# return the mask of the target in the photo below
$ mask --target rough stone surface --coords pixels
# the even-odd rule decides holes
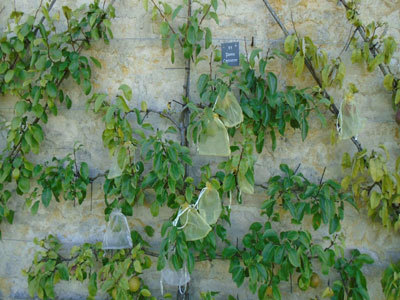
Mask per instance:
[[[134,97],[129,106],[137,108],[144,99],[152,109],[164,109],[169,101],[181,99],[185,75],[184,60],[177,55],[175,65],[170,64],[169,50],[163,49],[156,28],[152,23],[150,14],[145,12],[138,0],[120,0],[115,3],[117,17],[113,23],[114,38],[108,47],[96,42],[89,54],[99,59],[103,66],[101,70],[94,68],[94,91],[115,94],[120,84],[125,83],[132,87]],[[67,246],[101,240],[106,225],[103,217],[104,205],[101,180],[97,180],[93,186],[93,192],[81,206],[74,207],[72,203],[53,203],[46,209],[41,208],[36,216],[32,216],[24,207],[24,200],[15,195],[10,205],[17,210],[13,225],[2,224],[3,239],[0,243],[0,299],[29,299],[26,280],[21,274],[21,269],[28,267],[37,249],[32,242],[34,237],[42,238],[51,233],[58,236]],[[330,144],[331,130],[335,128],[335,121],[327,111],[328,127],[322,128],[317,119],[312,119],[309,135],[304,143],[299,132],[289,130],[284,138],[279,137],[276,151],[272,152],[269,140],[263,152],[258,157],[255,170],[257,183],[265,183],[269,177],[280,173],[278,164],[285,163],[294,168],[301,162],[301,172],[317,181],[326,165],[326,178],[340,179],[343,175],[340,169],[341,156],[345,151],[355,153],[355,148],[350,141],[342,141],[335,145]],[[84,150],[78,153],[78,160],[87,161],[91,167],[91,175],[107,170],[110,163],[109,157],[101,142],[101,135],[103,128],[101,117],[85,111],[86,96],[72,82],[65,82],[64,86],[73,100],[73,107],[69,110],[60,107],[58,117],[50,117],[45,129],[46,137],[40,155],[30,157],[36,161],[50,160],[53,156],[61,157],[70,152],[76,140],[84,145]],[[345,84],[353,81],[360,89],[357,99],[363,119],[363,128],[358,138],[365,148],[373,149],[382,143],[389,149],[393,161],[399,154],[399,131],[394,119],[394,112],[391,107],[391,96],[382,86],[383,77],[379,70],[369,74],[364,66],[351,64],[349,51],[345,51],[342,57],[346,65],[347,73]],[[270,0],[271,4],[288,28],[293,31],[291,13],[297,30],[302,35],[308,35],[333,58],[339,54],[344,46],[350,31],[350,25],[346,22],[344,9],[334,0]],[[250,40],[254,36],[255,46],[265,50],[282,46],[284,36],[269,14],[262,0],[228,0],[226,8],[220,7],[220,27],[212,24],[215,44],[227,41],[240,41],[241,53],[245,52],[245,39],[250,52]],[[357,248],[371,255],[376,260],[373,265],[365,268],[371,299],[377,300],[384,299],[380,285],[380,277],[384,269],[389,263],[400,259],[400,236],[369,220],[366,211],[362,209],[358,213],[348,206],[343,227],[348,249]],[[222,292],[216,299],[226,299],[228,294],[239,295],[240,299],[256,299],[245,286],[237,289],[228,271],[229,263],[221,260],[197,263],[191,284],[192,299],[199,299],[199,291],[214,290]],[[366,0],[362,2],[361,15],[366,22],[374,20],[388,21],[388,32],[400,42],[400,0]],[[229,238],[235,240],[243,236],[252,222],[264,220],[260,215],[260,205],[266,197],[260,189],[255,197],[245,197],[243,204],[232,206],[232,226],[229,230]],[[152,218],[147,205],[134,209],[134,216],[127,218],[131,227],[142,233],[145,225],[152,225],[157,231],[151,242],[152,248],[156,251],[160,244],[160,225],[171,216],[171,210],[161,209],[159,218]],[[314,86],[312,79],[306,72],[300,79],[294,77],[292,66],[278,59],[268,67],[278,74],[280,85]],[[86,286],[74,282],[57,286],[56,291],[60,299],[85,299]],[[293,290],[288,285],[282,285],[283,299],[309,299],[321,294],[323,288],[302,293],[294,283]],[[15,98],[0,96],[0,119],[9,119],[13,112]],[[156,296],[160,296],[159,274],[154,267],[143,276]],[[195,88],[198,75],[208,71],[208,64],[203,62],[191,70],[191,98],[198,99]],[[190,171],[193,176],[199,175],[199,166],[209,162],[214,167],[220,158],[194,156],[194,166]],[[40,0],[15,0],[16,9],[34,13]],[[0,29],[5,27],[7,17],[14,7],[14,1],[1,1]],[[76,7],[90,0],[58,0],[53,11],[60,10],[63,4]],[[344,91],[332,88],[331,93],[339,105]],[[150,120],[162,129],[169,125],[167,121],[155,118]],[[397,50],[393,63],[395,71],[399,69],[400,54]],[[323,277],[323,286],[335,280],[335,276]],[[0,132],[0,147],[4,146],[5,134]],[[166,291],[176,294],[176,288],[166,287]],[[286,220],[281,228],[287,228],[291,225]],[[319,232],[315,238],[320,239],[324,233]],[[99,299],[108,298],[103,294]],[[310,227],[309,221],[304,227]]]

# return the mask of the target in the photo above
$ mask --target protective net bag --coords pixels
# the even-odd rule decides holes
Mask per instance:
[[[251,183],[249,181],[246,177],[246,174],[250,167],[249,164],[249,162],[243,159],[239,167],[239,172],[238,170],[237,178],[239,189],[241,193],[250,194],[254,194],[254,185]]]
[[[231,152],[230,151],[230,147],[229,138],[227,130],[224,125],[215,113],[213,117],[205,121],[205,125],[201,130],[198,140],[198,151],[200,155],[221,156],[229,156]]]
[[[357,107],[353,101],[345,99],[342,103],[340,107],[338,119],[338,130],[340,139],[344,140],[349,139],[353,137],[357,137],[361,126],[360,118],[358,112]]]
[[[109,179],[113,179],[118,177],[122,175],[122,170],[119,166],[118,164],[117,151],[112,158],[112,162],[111,165],[107,178]]]
[[[171,260],[168,260],[168,264],[166,266],[161,272],[161,282],[172,286],[185,286],[190,280],[190,276],[187,269],[186,264],[180,269],[176,271],[172,264]]]
[[[132,241],[131,237],[130,230],[126,217],[123,215],[119,209],[115,209],[111,212],[110,217],[103,240],[103,249],[119,249],[132,248]]]
[[[207,183],[206,187],[202,190],[199,196],[198,205],[198,209],[201,217],[210,225],[215,224],[217,221],[222,211],[221,201],[217,190],[213,188],[211,184]]]
[[[178,286],[179,288],[179,292],[183,294],[185,293],[187,284],[190,280],[190,276],[186,266],[186,264],[184,264],[182,268],[178,270],[175,269],[171,260],[172,256],[168,256],[171,258],[168,261],[167,265],[165,267],[161,272],[160,282],[161,292],[162,296],[163,294],[164,287],[163,285],[164,283],[171,286]]]
[[[243,122],[243,113],[240,105],[238,101],[232,92],[228,91],[222,100],[219,95],[213,108],[216,110],[221,110],[225,115],[220,117],[224,125],[229,128],[234,127],[238,125]]]
[[[183,231],[185,234],[187,241],[193,241],[202,239],[207,236],[211,229],[211,228],[204,218],[199,214],[195,208],[191,207],[186,207],[180,219]]]

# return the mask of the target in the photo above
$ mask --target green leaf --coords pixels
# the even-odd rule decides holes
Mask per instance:
[[[170,29],[168,23],[164,21],[160,25],[160,33],[163,38],[166,38],[168,35]]]
[[[24,193],[28,193],[30,189],[30,183],[28,178],[21,176],[18,181],[18,187],[20,191]]]
[[[393,86],[394,76],[390,73],[386,75],[384,79],[384,83],[383,83],[385,88],[389,91],[392,91],[393,90]]]
[[[154,231],[153,227],[149,226],[145,226],[145,231],[148,236],[151,237],[153,236],[155,231]]]
[[[150,297],[151,296],[151,292],[147,289],[142,289],[140,293],[142,296],[146,297]]]
[[[295,45],[296,39],[295,35],[289,35],[285,40],[284,45],[284,49],[285,53],[290,54],[288,55],[293,55],[295,51]]]
[[[180,5],[173,11],[171,19],[174,20],[177,15],[178,15],[180,11],[183,7],[184,6]]]
[[[362,62],[362,50],[360,49],[354,49],[352,53],[351,60],[353,64]]]
[[[127,153],[127,149],[125,147],[121,147],[118,153],[117,159],[118,165],[121,169],[124,169],[127,162],[127,157],[128,159]]]
[[[380,53],[373,59],[368,63],[368,71],[371,72],[375,70],[375,68],[384,62],[384,57],[383,53]]]
[[[141,264],[139,260],[135,260],[134,263],[134,268],[137,273],[142,273],[142,268]]]
[[[93,296],[92,297],[96,296],[98,288],[97,287],[97,273],[95,272],[93,272],[91,276],[89,281],[88,288],[89,296]]]
[[[379,192],[373,191],[372,192],[370,199],[370,205],[371,209],[376,209],[379,205],[381,201],[380,202],[381,198],[381,194],[377,193]]]
[[[14,76],[14,72],[15,74],[14,70],[8,70],[5,75],[4,79],[5,83],[9,83],[13,78]]]
[[[196,42],[196,31],[194,27],[195,26],[189,26],[189,28],[187,34],[187,41],[192,45],[194,45]]]
[[[17,117],[21,116],[27,111],[28,107],[28,106],[27,102],[23,101],[18,101],[15,105],[15,112]]]
[[[44,111],[43,107],[39,104],[37,104],[32,107],[32,111],[33,111],[36,117],[40,118],[42,115]]]
[[[36,215],[39,207],[39,201],[37,201],[32,205],[31,209],[31,213],[32,215]]]
[[[50,188],[46,187],[43,191],[42,193],[42,197],[41,197],[43,205],[47,208],[49,205],[52,198],[52,192]]]
[[[46,87],[46,91],[47,95],[51,98],[56,98],[57,96],[57,87],[54,83],[54,82],[51,81],[47,83]]]
[[[262,127],[258,134],[256,140],[256,149],[257,153],[262,153],[263,147],[264,147],[265,137],[265,129],[264,131]]]
[[[43,56],[40,56],[38,60],[37,60],[35,64],[35,68],[40,71],[44,71],[46,69],[47,57],[46,55],[41,55]]]
[[[4,53],[9,55],[10,53],[11,55],[11,45],[7,42],[3,42],[1,43],[0,44],[0,48]]]
[[[296,76],[298,77],[303,73],[305,62],[304,55],[303,57],[299,51],[295,56],[293,62],[296,72]]]
[[[210,17],[217,23],[215,24],[219,24],[219,22],[218,15],[214,12],[209,12]]]
[[[226,258],[230,259],[231,258],[238,252],[237,248],[231,245],[227,247],[223,250],[222,255],[225,259]]]
[[[119,88],[121,90],[122,90],[124,95],[127,100],[131,100],[132,98],[132,92],[131,88],[127,85],[126,84],[122,84]]]
[[[205,41],[205,48],[207,49],[211,46],[212,42],[212,35],[211,31],[208,27],[204,30],[206,30]]]
[[[296,267],[300,267],[300,261],[297,253],[293,248],[289,248],[288,250],[288,254],[289,260],[292,265]]]
[[[86,162],[82,162],[81,165],[80,169],[80,173],[81,177],[85,178],[83,179],[88,179],[89,177],[89,168],[87,163]]]
[[[92,89],[92,86],[90,81],[86,79],[84,79],[83,83],[83,87],[85,95],[89,95]]]
[[[235,177],[232,173],[226,176],[225,177],[223,183],[223,188],[224,192],[226,192],[232,190],[235,186]]]
[[[8,68],[8,63],[6,62],[1,62],[0,65],[0,74],[4,74]]]
[[[304,117],[302,120],[301,130],[302,138],[303,142],[306,138],[308,133],[308,128],[309,130],[307,119]]]
[[[400,88],[398,89],[397,89],[394,102],[395,102],[396,105],[400,103]]]
[[[243,283],[245,276],[243,268],[240,266],[236,268],[232,274],[232,278],[235,283],[239,288]]]
[[[153,217],[154,217],[158,216],[159,212],[159,208],[160,208],[159,204],[155,201],[154,201],[151,206],[150,209],[150,211]]]
[[[360,254],[360,255],[356,257],[354,261],[355,261],[355,263],[369,264],[373,264],[374,262],[374,261],[369,255],[365,254]]]
[[[63,280],[68,281],[69,279],[69,274],[67,266],[63,263],[61,263],[57,265],[57,268],[60,274],[60,278]]]
[[[271,95],[275,94],[277,90],[277,78],[275,74],[271,72],[270,71],[267,75],[267,79],[269,91]]]
[[[199,94],[202,94],[207,85],[209,81],[209,75],[205,74],[201,74],[199,78],[197,84],[197,89]]]
[[[95,58],[91,56],[90,57],[90,58],[92,61],[96,66],[97,67],[101,69],[102,67],[101,63]]]

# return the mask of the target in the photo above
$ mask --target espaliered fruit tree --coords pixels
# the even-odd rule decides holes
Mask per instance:
[[[213,32],[205,24],[219,25],[218,10],[229,3],[216,0],[184,0],[177,6],[164,2],[142,0],[143,6],[159,29],[163,46],[169,48],[171,63],[178,57],[185,60],[185,80],[184,91],[175,111],[168,104],[161,110],[149,109],[145,101],[138,107],[131,107],[132,89],[123,83],[114,96],[93,89],[92,68],[102,68],[99,59],[81,54],[99,39],[107,45],[113,37],[111,27],[115,12],[112,4],[95,1],[76,10],[63,6],[61,14],[53,13],[55,2],[40,5],[34,16],[13,10],[6,31],[0,35],[0,91],[3,96],[13,95],[17,98],[12,118],[2,125],[8,136],[0,156],[0,222],[13,223],[15,211],[10,208],[16,194],[26,199],[26,205],[34,216],[41,206],[48,207],[52,201],[73,201],[81,204],[86,200],[88,187],[96,180],[102,180],[105,204],[104,217],[109,222],[115,224],[114,215],[121,211],[122,225],[114,229],[116,234],[122,230],[125,217],[135,216],[135,207],[143,205],[149,190],[156,194],[149,211],[156,219],[161,207],[169,207],[173,213],[161,228],[162,242],[158,253],[150,252],[148,241],[135,231],[129,232],[130,248],[108,251],[101,242],[74,246],[66,256],[62,242],[54,235],[33,241],[42,249],[35,253],[32,264],[24,270],[30,296],[45,299],[57,298],[54,287],[60,282],[76,280],[88,286],[88,299],[94,299],[98,293],[106,293],[114,299],[156,299],[141,276],[156,257],[157,269],[180,281],[177,298],[188,299],[189,292],[198,294],[202,299],[214,299],[218,291],[192,291],[186,279],[195,269],[196,261],[228,260],[232,280],[240,287],[246,281],[251,292],[258,299],[281,299],[281,283],[296,281],[301,290],[323,286],[325,291],[314,299],[370,299],[362,266],[375,263],[370,256],[355,249],[346,256],[342,226],[345,211],[368,207],[368,215],[393,232],[400,230],[400,159],[392,169],[386,148],[370,151],[363,149],[356,137],[360,128],[359,116],[353,99],[358,90],[353,84],[343,88],[346,70],[341,58],[332,59],[308,37],[296,32],[290,35],[267,0],[262,0],[286,37],[283,47],[265,56],[262,48],[240,55],[240,67],[231,67],[221,62],[221,52],[213,40]],[[353,141],[357,151],[353,157],[346,153],[342,162],[344,173],[341,183],[324,177],[324,172],[316,183],[302,174],[301,167],[293,169],[283,162],[280,166],[281,174],[268,179],[255,180],[256,155],[269,145],[275,150],[278,136],[284,136],[288,128],[298,130],[306,144],[310,121],[318,117],[322,125],[338,120],[338,132],[332,136]],[[78,144],[70,155],[40,164],[29,159],[41,152],[45,133],[44,127],[50,115],[57,116],[59,107],[71,108],[73,102],[63,84],[68,77],[87,95],[87,109],[102,117],[104,128],[101,138],[111,157],[111,167],[104,173],[91,178],[88,170],[97,168],[75,158],[82,146]],[[380,33],[380,22],[365,25],[360,21],[357,1],[342,2],[346,18],[355,27],[351,41],[352,63],[367,63],[369,72],[379,67],[385,76],[383,84],[392,94],[393,106],[397,111],[400,100],[399,79],[391,72],[389,64],[397,48],[394,38]],[[262,222],[253,222],[241,242],[228,240],[227,229],[231,222],[231,204],[243,205],[243,194],[254,194],[256,182],[265,181],[256,189],[264,189],[265,199],[261,207]],[[309,71],[316,82],[316,87],[298,89],[293,86],[283,87],[269,67],[270,60],[287,60],[293,64],[297,77]],[[398,262],[386,269],[380,280],[386,299],[400,299],[400,266]],[[197,179],[190,176],[194,152],[223,158],[216,170],[207,164],[201,167],[201,174]],[[209,63],[209,72],[199,75],[195,89],[190,90],[191,69],[199,63]],[[338,108],[326,89],[331,87],[342,88],[346,91],[342,105]],[[146,120],[151,113],[168,122],[170,127],[162,131]],[[291,229],[281,231],[282,213],[290,216]],[[304,229],[305,218],[312,220],[312,230]],[[337,280],[330,283],[323,277],[333,273]],[[154,228],[146,226],[147,239],[153,236]],[[315,238],[317,231],[325,235],[322,241]],[[327,110],[332,112],[332,118],[325,118]]]

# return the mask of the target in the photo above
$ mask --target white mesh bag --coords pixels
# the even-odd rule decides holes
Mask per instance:
[[[117,155],[118,157],[117,152],[114,155],[113,154],[111,166],[109,172],[107,176],[108,179],[113,179],[118,177],[121,176],[123,171],[122,170],[119,166],[118,164],[118,160]]]
[[[211,228],[204,218],[200,215],[196,209],[192,207],[188,207],[182,215],[180,220],[181,220],[182,227],[186,237],[186,241],[193,241],[202,239],[207,236],[211,229]]]
[[[357,108],[357,107],[353,101],[345,99],[342,103],[340,107],[338,118],[338,128],[339,136],[341,140],[349,139],[353,137],[357,138],[359,131],[361,128],[361,123]]]
[[[111,213],[104,236],[103,241],[103,250],[110,249],[119,249],[132,248],[132,242],[130,230],[126,217],[123,215],[119,209],[114,209]]]
[[[238,125],[243,122],[243,113],[240,105],[238,101],[232,92],[228,91],[222,100],[219,95],[213,108],[220,110],[224,112],[224,116],[221,116],[221,119],[224,125],[229,128],[234,127]]]
[[[214,114],[213,117],[205,121],[204,127],[202,128],[198,138],[198,151],[200,155],[221,156],[229,156],[231,152],[230,151],[230,147],[229,136],[226,128],[219,118],[217,114]]]
[[[202,190],[199,196],[198,205],[198,209],[201,217],[210,225],[214,224],[217,222],[222,210],[221,202],[218,191],[212,187],[211,183],[207,183],[206,187]]]
[[[161,281],[166,284],[168,285],[175,286],[185,286],[190,280],[190,276],[187,269],[186,264],[180,269],[176,271],[171,262],[169,262],[166,266],[161,272]]]

